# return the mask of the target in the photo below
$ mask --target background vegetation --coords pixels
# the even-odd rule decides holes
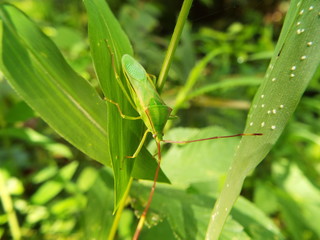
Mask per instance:
[[[19,224],[15,225],[26,239],[89,239],[103,222],[108,225],[108,212],[112,213],[112,176],[109,170],[94,162],[69,144],[46,125],[19,97],[2,77],[0,81],[0,182],[1,192],[13,204]],[[217,49],[202,71],[196,75],[197,81],[189,101],[174,104],[179,120],[171,123],[175,127],[166,138],[183,139],[208,126],[220,126],[232,133],[242,132],[250,102],[263,77],[273,52],[288,5],[288,1],[195,1],[190,13],[189,24],[185,30],[163,93],[166,102],[173,106],[173,99],[189,77],[190,70],[210,51]],[[242,194],[252,205],[242,199],[232,218],[241,219],[241,209],[251,207],[253,212],[258,209],[271,219],[286,239],[320,239],[320,194],[319,190],[320,130],[319,116],[320,108],[319,70],[308,88],[295,113],[277,144],[272,151],[245,182]],[[147,69],[149,73],[158,74],[169,37],[172,32],[180,5],[179,1],[132,1],[108,1],[118,19],[132,42],[136,57]],[[11,1],[35,20],[45,33],[53,39],[72,67],[92,84],[97,85],[89,52],[87,36],[87,15],[82,2],[78,1]],[[188,151],[177,146],[170,148],[165,159],[172,155],[177,159],[174,166],[168,166],[166,172],[177,184],[188,186],[188,191],[206,192],[206,181],[201,185],[194,184],[192,173],[195,169],[204,170],[207,166],[196,162],[209,156],[232,155],[232,151],[218,146],[215,150],[205,146],[195,152],[190,144]],[[118,239],[128,239],[135,225],[134,212],[128,206],[121,221]],[[228,227],[230,232],[241,233],[241,239],[250,236],[253,240],[264,235],[249,224],[245,227],[245,234],[237,222],[230,221]],[[0,239],[11,239],[8,222],[12,216],[2,203],[0,219]],[[145,235],[144,240],[158,231],[169,234],[166,239],[173,239],[172,232],[162,230],[169,228],[165,220]],[[192,169],[184,167],[182,154],[192,154],[194,165]],[[220,167],[214,177],[218,183],[223,181],[225,165]],[[158,190],[167,192],[170,199],[170,190],[164,186]],[[140,186],[135,186],[132,194],[141,192]],[[164,200],[155,198],[155,208]],[[234,148],[231,142],[228,148]]]

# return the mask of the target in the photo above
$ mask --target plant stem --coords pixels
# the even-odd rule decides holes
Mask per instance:
[[[177,22],[171,39],[168,48],[159,76],[157,84],[157,86],[160,93],[165,83],[172,60],[174,54],[179,41],[181,36],[182,31],[188,16],[193,0],[184,0],[181,10],[179,14]]]
[[[127,188],[117,210],[116,214],[114,218],[112,226],[109,233],[108,240],[113,240],[117,231],[120,219],[124,208],[126,204],[130,189],[133,181],[133,177],[131,177],[128,183]]]
[[[8,218],[8,222],[11,233],[14,240],[20,240],[21,238],[21,232],[17,218],[16,214],[13,207],[13,203],[10,195],[5,183],[5,178],[3,172],[0,171],[0,198],[2,202],[4,210],[7,214]]]

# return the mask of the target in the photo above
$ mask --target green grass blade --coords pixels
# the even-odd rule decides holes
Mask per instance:
[[[136,114],[133,110],[116,80],[112,66],[112,60],[110,50],[114,53],[114,63],[119,75],[121,74],[121,70],[120,60],[122,55],[126,53],[132,55],[133,51],[128,39],[115,18],[105,1],[97,0],[92,1],[84,0],[88,15],[88,30],[91,52],[95,68],[96,74],[103,92],[106,96],[119,104],[125,115],[132,115]],[[131,126],[136,125],[138,130],[142,131],[142,124],[137,121],[130,121],[122,119],[118,111],[115,106],[108,104],[107,115],[110,116],[106,122],[109,134],[109,144],[115,180],[115,207],[119,204],[128,186],[134,161],[130,159],[125,159],[126,156],[130,156],[135,151],[133,143],[139,142],[138,137],[133,134]]]
[[[221,89],[226,89],[239,87],[246,86],[258,86],[261,84],[263,77],[257,76],[244,77],[240,76],[242,77],[232,77],[223,79],[223,81],[215,83],[209,84],[205,86],[194,91],[187,96],[187,99],[191,99],[205,94],[209,92],[212,92]]]
[[[57,48],[49,38],[43,34],[33,22],[19,10],[12,6],[7,4],[2,4],[0,7],[0,16],[2,24],[0,40],[0,69],[13,87],[28,104],[54,129],[62,136],[82,151],[94,159],[102,163],[110,165],[108,148],[106,148],[107,131],[106,124],[106,106],[90,84],[75,73],[66,62]]]
[[[245,178],[263,159],[271,149],[281,134],[287,122],[294,111],[307,85],[314,74],[320,62],[320,18],[319,14],[320,10],[320,2],[313,0],[307,0],[303,1],[292,1],[275,53],[271,62],[265,78],[256,95],[251,108],[246,127],[245,132],[250,133],[263,133],[264,135],[260,137],[244,137],[241,141],[226,180],[225,185],[220,196],[216,203],[210,222],[206,239],[217,239],[222,229],[224,223],[235,201],[239,195]]]
[[[133,51],[129,40],[104,0],[85,0],[84,2],[88,12],[89,34],[90,46],[97,76],[103,92],[106,96],[119,104],[124,114],[132,116],[138,116],[138,113],[133,109],[115,77],[110,50],[114,53],[114,63],[118,73],[121,77],[124,88],[127,89],[125,80],[121,69],[120,60],[123,54],[128,54],[133,55]],[[140,141],[144,131],[143,124],[141,120],[133,121],[122,119],[117,108],[112,104],[108,104],[108,118],[107,122],[109,138],[109,143],[115,180],[115,205],[119,204],[127,188],[133,169],[134,177],[152,179],[156,168],[156,164],[149,152],[143,149],[136,160],[124,158],[127,156],[131,156],[135,151]],[[166,180],[163,174],[161,174],[160,180]],[[144,169],[150,169],[146,173]]]

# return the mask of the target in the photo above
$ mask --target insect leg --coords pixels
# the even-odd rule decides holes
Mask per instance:
[[[147,73],[147,78],[151,84],[155,87],[156,87],[156,80],[157,80],[155,75],[154,75]]]
[[[136,150],[132,156],[126,156],[126,158],[136,158],[144,144],[145,141],[148,133],[150,131],[147,129],[144,134],[141,141],[138,146]]]
[[[122,118],[130,120],[136,120],[141,119],[141,116],[136,117],[130,116],[128,116],[124,114],[123,113],[118,103],[114,102],[113,100],[109,99],[106,97],[103,99],[113,104],[117,107],[120,114]]]
[[[133,107],[134,109],[135,107],[135,105],[132,100],[126,89],[121,80],[120,76],[117,71],[115,63],[115,55],[111,48],[110,44],[109,46],[109,41],[106,39],[107,46],[109,50],[111,57],[111,61],[115,77],[122,91],[130,103]]]

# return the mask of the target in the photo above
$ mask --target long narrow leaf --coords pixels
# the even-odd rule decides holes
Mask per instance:
[[[251,137],[244,137],[241,141],[226,180],[225,185],[219,198],[216,203],[209,226],[207,234],[207,239],[218,239],[221,230],[224,222],[241,190],[242,185],[245,178],[264,158],[278,139],[300,100],[302,95],[320,62],[320,19],[319,15],[320,9],[320,5],[319,1],[313,0],[306,0],[302,1],[294,0],[291,4],[275,54],[271,62],[265,78],[257,93],[250,111],[246,127],[245,132],[251,133],[255,132],[264,134],[263,136]]]
[[[105,1],[101,0],[85,0],[84,2],[88,12],[89,28],[89,35],[91,50],[96,72],[102,89],[106,97],[118,103],[125,115],[138,116],[138,114],[129,103],[130,96],[124,94],[127,89],[125,80],[121,70],[120,61],[123,54],[128,54],[133,55],[133,51],[127,36],[114,16]],[[115,204],[117,205],[122,198],[132,174],[138,178],[143,178],[152,179],[156,168],[156,164],[149,152],[143,149],[136,160],[135,168],[133,172],[134,160],[126,158],[126,156],[131,156],[135,151],[141,139],[144,130],[142,121],[139,120],[133,121],[122,119],[117,108],[112,104],[108,102],[108,118],[107,122],[109,137],[109,143],[115,180]],[[117,80],[115,76],[115,70],[120,77],[122,81]],[[162,173],[159,180],[167,180]]]
[[[31,20],[15,7],[3,3],[0,7],[0,16],[2,25],[0,40],[0,68],[12,86],[31,107],[40,114],[43,119],[62,136],[82,151],[87,154],[92,158],[105,164],[110,164],[106,139],[108,138],[106,124],[107,117],[106,112],[106,107],[104,103],[90,84],[75,73],[66,62],[57,48],[49,38],[42,33],[39,29]]]

